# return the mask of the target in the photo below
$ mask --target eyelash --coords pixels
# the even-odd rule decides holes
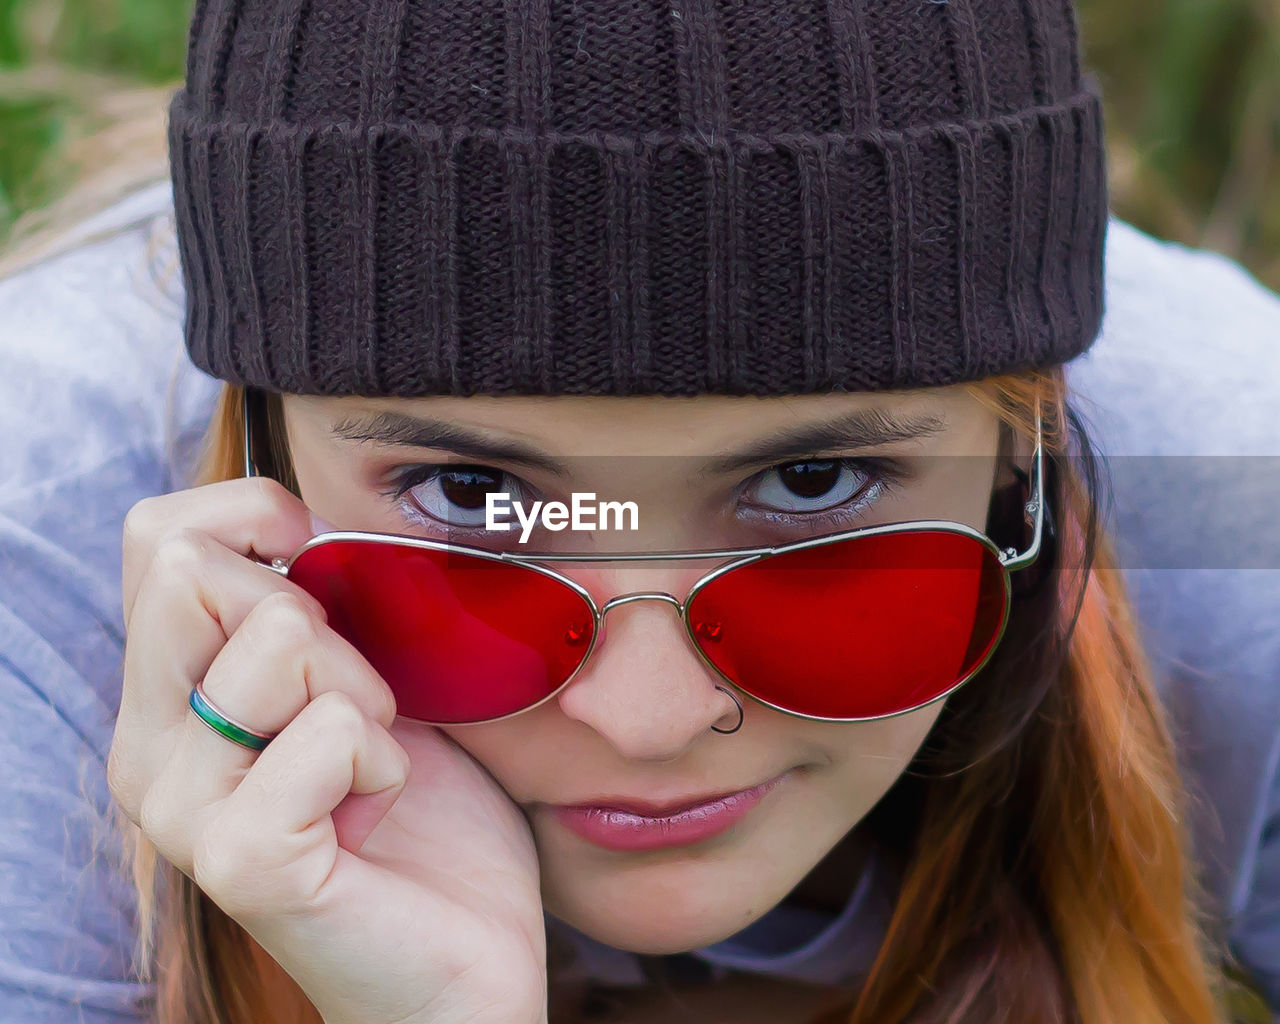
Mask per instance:
[[[760,511],[757,515],[778,526],[793,527],[820,523],[838,526],[850,524],[865,513],[874,504],[895,493],[902,480],[908,475],[905,467],[895,459],[870,457],[856,458],[821,458],[815,457],[774,465],[764,472],[772,472],[786,467],[809,462],[834,462],[857,473],[864,478],[863,484],[856,493],[844,501],[829,508],[814,512]],[[753,477],[742,485],[744,489],[759,478]]]
[[[446,471],[473,464],[416,464],[406,467],[392,478],[390,487],[377,492],[383,497],[396,503],[407,519],[419,525],[437,529],[444,525],[434,518],[426,514],[404,498],[408,491]],[[490,532],[483,528],[449,525],[450,535],[470,535],[481,536]]]
[[[865,478],[865,482],[856,495],[833,507],[819,511],[806,513],[772,511],[759,513],[759,517],[785,527],[823,523],[841,525],[862,515],[870,505],[894,493],[909,473],[900,462],[892,458],[872,457],[834,459],[814,457],[777,464],[744,482],[740,489],[744,489],[765,473],[808,462],[837,462],[844,468],[850,468]],[[444,525],[433,516],[429,516],[405,498],[409,491],[449,470],[474,465],[469,464],[417,464],[406,467],[392,479],[391,486],[379,492],[381,496],[396,503],[407,518],[419,525],[438,528]],[[486,535],[490,532],[482,527],[469,527],[449,524],[451,534]],[[487,467],[480,467],[498,473],[505,472]]]
[[[865,478],[857,492],[839,504],[816,512],[783,512],[774,509],[754,513],[755,517],[762,518],[775,526],[792,527],[819,524],[839,527],[851,524],[877,502],[897,493],[897,489],[910,473],[900,461],[882,457],[844,458],[825,458],[815,456],[778,463],[741,484],[742,491],[757,482],[763,474],[810,462],[835,462],[843,468],[848,468]]]

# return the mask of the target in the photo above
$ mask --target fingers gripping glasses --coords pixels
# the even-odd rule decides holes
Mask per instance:
[[[1027,549],[1000,548],[984,534],[960,522],[934,520],[877,525],[770,547],[626,554],[534,554],[491,551],[445,541],[382,533],[336,531],[315,536],[289,558],[277,558],[268,566],[308,592],[325,606],[330,626],[356,647],[388,682],[401,715],[439,726],[499,721],[536,707],[559,693],[588,662],[606,613],[631,601],[662,600],[674,606],[694,650],[722,680],[766,706],[801,718],[840,722],[867,721],[899,715],[942,699],[975,675],[989,660],[1003,635],[1010,611],[1010,573],[1032,565],[1040,551],[1046,519],[1040,413],[1037,405],[1035,446],[1022,512],[1033,534]],[[588,591],[550,562],[728,559],[699,578],[682,600],[666,592],[627,592],[598,605]],[[245,389],[245,475],[259,475],[252,458],[249,389]]]

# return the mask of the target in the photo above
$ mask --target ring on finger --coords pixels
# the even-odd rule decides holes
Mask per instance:
[[[220,735],[244,747],[257,751],[264,749],[275,735],[261,732],[229,717],[208,698],[203,689],[203,681],[199,681],[189,695],[189,705],[196,714],[207,726]]]

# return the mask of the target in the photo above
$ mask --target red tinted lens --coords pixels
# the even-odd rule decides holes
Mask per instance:
[[[875,718],[920,706],[944,694],[985,660],[1002,631],[1007,609],[1006,574],[993,550],[975,538],[958,532],[927,529],[864,536],[762,558],[713,578],[697,591],[689,606],[689,621],[697,644],[712,664],[745,691],[774,706],[803,715],[837,719]]]
[[[590,649],[595,620],[585,598],[561,581],[525,565],[397,543],[363,540],[323,541],[301,553],[290,567],[289,578],[325,605],[330,627],[354,645],[391,686],[400,715],[435,723],[467,723],[502,717],[530,707],[551,694],[570,677]]]

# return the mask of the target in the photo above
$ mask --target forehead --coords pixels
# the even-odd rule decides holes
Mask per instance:
[[[572,455],[642,454],[701,455],[738,450],[754,441],[838,423],[850,442],[864,436],[870,445],[965,434],[984,420],[982,408],[962,385],[882,393],[833,393],[772,397],[711,395],[691,396],[463,396],[381,397],[283,396],[291,437],[300,428],[313,440],[349,439],[390,433],[409,435],[412,420],[423,421],[423,438],[433,430],[478,431],[545,452]]]

